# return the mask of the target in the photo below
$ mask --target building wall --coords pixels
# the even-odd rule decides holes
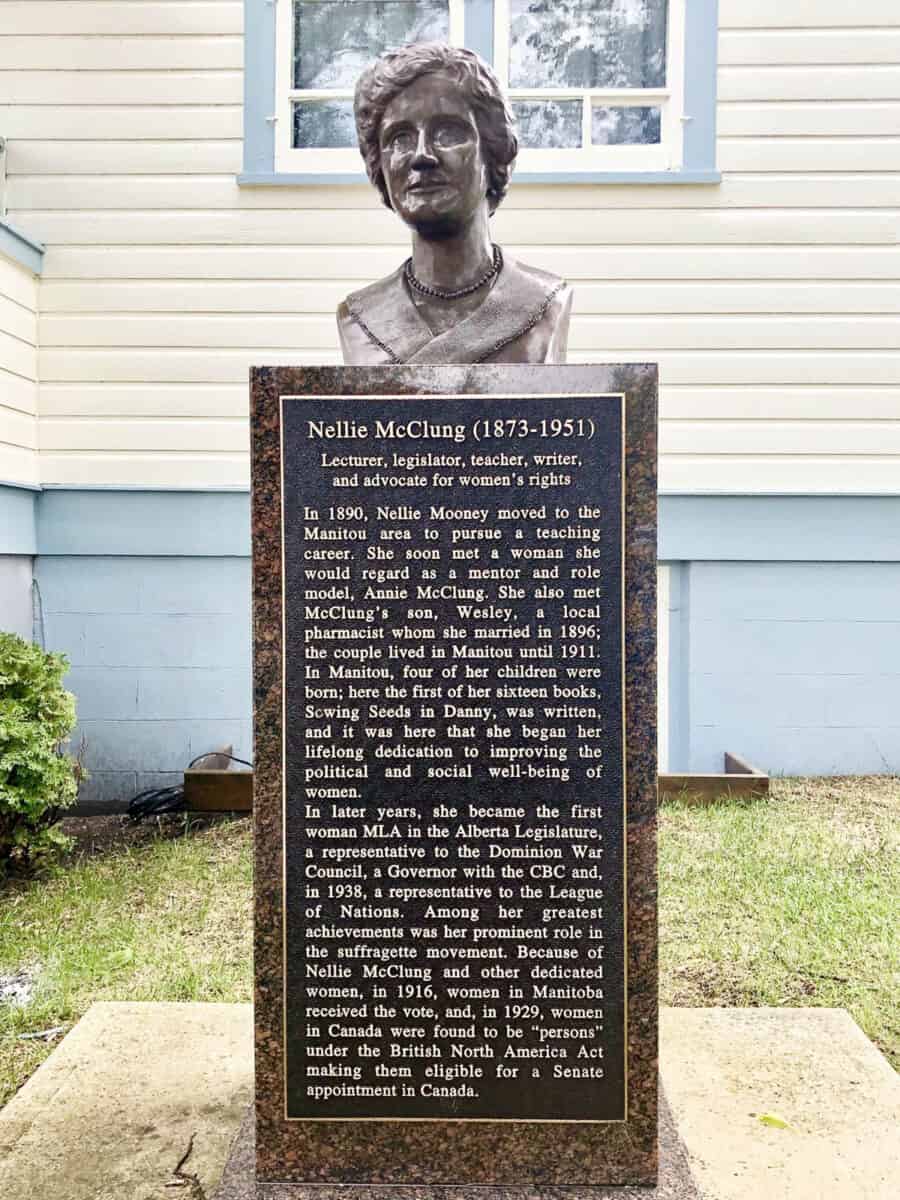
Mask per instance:
[[[0,481],[41,485],[33,548],[5,539],[0,551],[35,559],[44,612],[36,636],[71,656],[91,779],[85,796],[101,806],[182,769],[191,756],[227,741],[250,751],[247,368],[253,363],[338,362],[333,310],[344,293],[393,269],[407,252],[404,230],[367,186],[240,188],[243,42],[241,0],[0,1],[0,133],[8,139],[6,200],[11,221],[46,243],[36,333],[34,279],[0,261],[0,307],[17,329],[0,333],[0,349],[17,357],[0,362]],[[898,770],[896,729],[885,706],[898,669],[891,650],[900,522],[900,247],[900,7],[895,0],[720,0],[718,156],[724,179],[718,186],[516,186],[495,219],[496,239],[524,260],[571,278],[576,290],[572,361],[659,360],[661,372],[661,558],[663,562],[666,761],[671,770],[719,770],[723,750],[734,750],[775,771]],[[0,514],[18,512],[19,497],[6,488]],[[34,434],[35,378],[40,377],[38,436]]]
[[[242,8],[240,1],[94,4],[5,0],[0,51],[0,125],[8,139],[10,218],[47,243],[40,323],[41,477],[44,484],[204,487],[247,487],[247,368],[250,363],[337,361],[334,306],[346,291],[393,268],[406,253],[404,230],[367,186],[241,188]],[[660,359],[662,385],[661,490],[678,492],[897,493],[900,489],[897,211],[900,201],[900,7],[892,1],[720,0],[719,186],[519,186],[496,216],[496,239],[531,263],[567,275],[577,288],[570,357],[575,361]]]
[[[0,251],[0,482],[35,486],[38,482],[37,429],[38,387],[37,382],[37,349],[38,329],[37,306],[37,280],[32,271]]]

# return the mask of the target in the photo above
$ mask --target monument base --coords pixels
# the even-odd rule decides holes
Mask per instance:
[[[661,1089],[659,1116],[659,1184],[655,1187],[552,1186],[526,1185],[521,1186],[431,1185],[296,1183],[257,1183],[255,1175],[255,1123],[253,1109],[249,1109],[231,1151],[221,1184],[211,1200],[402,1200],[406,1195],[415,1200],[701,1200],[701,1195],[692,1177],[685,1150],[677,1131],[671,1110]]]

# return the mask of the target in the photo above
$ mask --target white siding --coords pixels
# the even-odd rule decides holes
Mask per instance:
[[[37,430],[37,281],[32,272],[0,253],[0,482],[34,485],[38,482]]]
[[[41,474],[43,482],[215,487],[247,484],[246,376],[250,363],[339,361],[333,309],[345,292],[394,268],[407,252],[403,228],[366,187],[241,189],[241,0],[0,0],[0,130],[8,139],[10,218],[49,245],[40,292]],[[661,370],[661,486],[677,492],[900,492],[900,4],[895,0],[720,0],[719,163],[725,176],[721,187],[515,187],[496,219],[496,238],[523,260],[570,277],[577,289],[571,361],[659,359]]]

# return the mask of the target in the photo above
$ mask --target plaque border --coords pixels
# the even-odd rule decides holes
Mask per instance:
[[[628,865],[628,770],[626,664],[626,509],[627,449],[626,423],[627,393],[612,391],[588,392],[584,389],[576,392],[428,393],[428,400],[474,400],[494,402],[530,400],[596,400],[615,399],[619,401],[620,508],[619,512],[620,626],[620,658],[619,669],[622,752],[622,793],[621,797],[622,877],[621,903],[623,918],[622,944],[623,990],[622,1052],[623,1056],[623,1117],[611,1118],[576,1118],[377,1116],[291,1116],[288,1111],[287,948],[288,926],[287,891],[287,853],[281,855],[281,1037],[283,1100],[282,1116],[285,1123],[338,1122],[493,1124],[540,1125],[624,1125],[629,1120]],[[392,401],[407,403],[421,398],[407,393],[278,393],[279,433],[279,530],[281,605],[281,711],[282,733],[287,725],[286,663],[287,659],[287,606],[285,599],[286,562],[285,557],[284,423],[285,401]],[[281,737],[281,847],[287,846],[287,738]]]

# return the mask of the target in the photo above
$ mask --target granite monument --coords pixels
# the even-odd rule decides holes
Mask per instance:
[[[347,297],[337,311],[345,367],[258,368],[252,373],[256,891],[256,1049],[255,1170],[251,1170],[252,1123],[238,1145],[222,1200],[324,1200],[355,1195],[368,1200],[514,1200],[537,1196],[597,1200],[611,1187],[655,1187],[660,1198],[693,1196],[668,1113],[658,1123],[656,941],[656,368],[650,365],[564,366],[572,293],[565,281],[511,260],[489,237],[490,217],[505,196],[518,145],[510,113],[491,68],[466,50],[428,43],[388,52],[361,76],[354,105],[360,146],[370,180],[411,231],[413,253],[394,274]]]

